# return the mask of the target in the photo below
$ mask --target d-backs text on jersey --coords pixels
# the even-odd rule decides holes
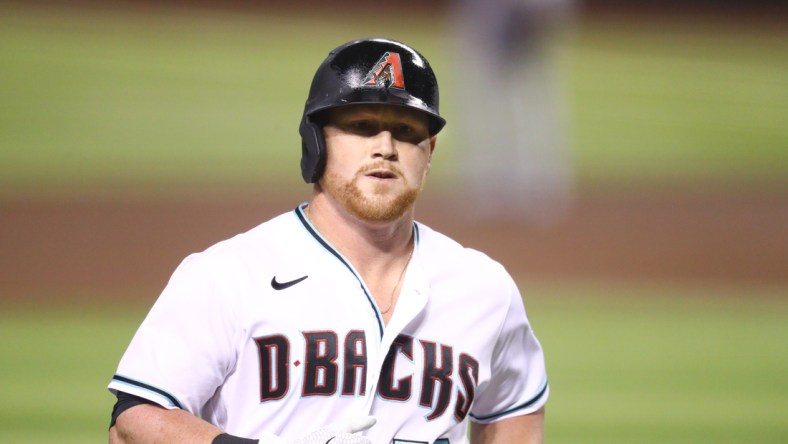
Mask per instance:
[[[432,411],[425,418],[431,421],[444,415],[454,401],[453,414],[458,421],[462,421],[469,412],[478,382],[479,364],[478,360],[464,352],[454,357],[453,347],[401,334],[394,341],[386,357],[378,384],[378,394],[382,399],[402,402],[418,396],[419,405]],[[274,335],[255,338],[259,353],[260,368],[260,402],[282,399],[290,389],[290,370],[302,366],[303,378],[302,396],[332,396],[339,392],[344,396],[365,396],[367,362],[365,333],[360,330],[352,330],[343,339],[343,362],[338,362],[340,342],[338,334],[332,331],[304,332],[305,354],[302,362],[297,359],[291,362],[290,340],[285,335]],[[418,373],[395,379],[396,366],[414,362],[414,353],[422,353],[423,368],[418,381]]]

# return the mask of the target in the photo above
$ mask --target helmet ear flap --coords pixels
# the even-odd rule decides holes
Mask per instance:
[[[309,116],[304,115],[300,125],[299,130],[302,140],[302,146],[301,169],[303,179],[307,183],[316,183],[320,178],[324,170],[326,161],[325,148],[325,141],[322,130],[322,126],[312,120]]]

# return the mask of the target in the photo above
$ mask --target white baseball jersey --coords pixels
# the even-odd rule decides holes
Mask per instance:
[[[316,231],[304,214],[302,206],[184,260],[135,334],[108,388],[113,392],[121,391],[145,398],[168,408],[183,408],[233,435],[257,439],[269,432],[292,440],[344,417],[373,415],[378,423],[365,433],[375,443],[466,444],[468,420],[484,423],[536,411],[547,401],[548,389],[542,349],[530,326],[516,285],[502,266],[481,253],[465,247],[419,223],[414,223],[415,248],[393,316],[387,325],[363,280],[350,263]]]

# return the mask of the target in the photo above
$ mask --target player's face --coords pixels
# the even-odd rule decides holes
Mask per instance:
[[[360,219],[370,221],[392,221],[398,219],[413,205],[425,182],[435,144],[435,138],[430,136],[427,116],[423,113],[403,107],[380,105],[353,105],[333,109],[328,112],[324,133],[327,149],[326,169],[320,182],[323,191],[332,196],[350,212]]]

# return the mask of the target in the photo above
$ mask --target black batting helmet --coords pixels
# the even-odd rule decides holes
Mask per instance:
[[[302,140],[302,155],[301,164],[302,176],[307,183],[317,182],[322,175],[325,164],[325,142],[322,131],[322,124],[315,116],[326,109],[352,104],[377,103],[409,107],[427,113],[430,135],[436,135],[447,122],[439,115],[439,94],[437,80],[427,60],[414,49],[402,43],[386,39],[373,38],[349,42],[332,50],[317,70],[312,82],[299,129]]]

